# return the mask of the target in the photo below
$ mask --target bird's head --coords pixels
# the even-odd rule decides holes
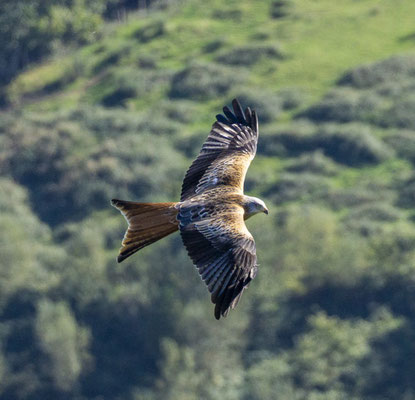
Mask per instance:
[[[247,196],[246,197],[247,202],[246,211],[247,217],[245,218],[248,218],[253,215],[263,212],[263,213],[268,214],[268,209],[265,204],[261,199],[255,197]]]

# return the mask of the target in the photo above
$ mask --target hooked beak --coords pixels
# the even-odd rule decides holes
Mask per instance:
[[[265,209],[264,212],[267,216],[269,212],[268,213],[268,209]]]

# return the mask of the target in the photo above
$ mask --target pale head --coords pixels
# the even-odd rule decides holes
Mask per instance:
[[[258,213],[263,213],[268,214],[268,209],[265,204],[261,199],[254,197],[248,196],[244,196],[245,204],[245,219],[246,219]]]

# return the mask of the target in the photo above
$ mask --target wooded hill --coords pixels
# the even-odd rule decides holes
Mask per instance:
[[[0,3],[0,73],[2,100],[0,119],[0,387],[1,399],[120,399],[133,400],[180,399],[378,400],[415,398],[415,51],[414,2],[316,0],[231,1],[21,0]],[[115,259],[127,224],[109,202],[112,197],[140,201],[173,201],[178,199],[184,173],[197,154],[217,114],[234,97],[257,110],[260,121],[259,151],[248,173],[245,192],[265,199],[271,215],[259,215],[246,223],[257,243],[260,271],[236,309],[225,319],[216,322],[207,290],[187,256],[178,234],[162,241],[117,265]]]

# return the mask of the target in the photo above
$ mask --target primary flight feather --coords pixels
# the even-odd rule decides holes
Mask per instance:
[[[211,294],[211,299],[215,306],[214,317],[226,316],[231,308],[235,308],[249,282],[255,277],[257,270],[257,262],[255,242],[243,221],[259,212],[269,213],[263,201],[257,198],[244,195],[243,188],[246,172],[256,152],[258,137],[258,120],[255,111],[248,107],[244,111],[236,98],[232,102],[233,112],[227,106],[223,108],[224,115],[217,115],[209,135],[196,159],[187,171],[183,182],[180,201],[167,203],[139,203],[112,199],[112,205],[119,209],[126,219],[129,225],[124,237],[118,258],[118,263],[144,247],[178,230],[189,255]]]

